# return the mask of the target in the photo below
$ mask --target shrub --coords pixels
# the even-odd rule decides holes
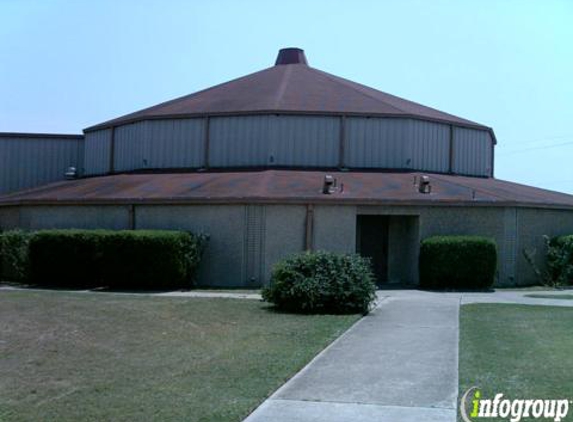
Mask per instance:
[[[318,313],[367,313],[370,307],[375,300],[375,284],[369,260],[356,255],[346,255],[320,251],[300,253],[277,263],[273,269],[270,285],[264,288],[262,292],[264,300],[273,303],[280,309],[293,312]]]
[[[561,236],[551,239],[546,236],[547,256],[547,265],[545,277],[546,284],[555,287],[563,286],[572,283],[573,279],[573,235],[568,235],[566,236]]]
[[[147,289],[158,289],[191,286],[201,257],[206,238],[186,232],[149,230],[145,231],[75,230],[44,230],[36,233],[31,240],[30,249],[31,279],[34,283],[80,288],[103,286],[114,288]]]
[[[31,281],[36,284],[49,285],[55,285],[64,287],[85,288],[95,287],[101,285],[102,277],[101,260],[102,256],[101,239],[110,232],[102,230],[43,230],[35,233],[30,242],[30,253]]]
[[[195,271],[199,264],[203,249],[203,237],[197,237],[188,232],[170,231],[126,231],[114,232],[105,236],[103,240],[102,273],[103,279],[107,285],[120,288],[147,288],[190,287],[194,281]]]
[[[476,236],[437,236],[422,240],[419,263],[420,277],[420,287],[430,289],[488,289],[493,285],[497,264],[497,249],[495,241],[489,238]]]
[[[0,233],[0,280],[7,281],[23,281],[27,279],[29,275],[29,245],[31,233],[18,230],[12,230]]]

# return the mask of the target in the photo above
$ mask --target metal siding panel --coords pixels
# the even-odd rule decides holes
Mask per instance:
[[[204,153],[205,119],[175,119],[173,120],[156,120],[148,122],[148,128],[149,134],[148,138],[149,146],[147,159],[149,168],[196,168],[204,166]]]
[[[86,133],[85,137],[84,156],[84,175],[95,175],[109,173],[110,150],[112,129],[103,130]]]
[[[411,168],[423,171],[448,172],[449,164],[449,125],[416,120],[411,120],[410,129],[410,146],[409,146],[411,161]]]
[[[487,133],[486,159],[485,174],[485,175],[489,177],[493,177],[494,167],[493,156],[494,142],[492,137],[490,133]]]
[[[270,131],[275,142],[271,143],[272,149],[270,153],[274,158],[275,164],[286,166],[324,166],[333,167],[338,164],[338,158],[340,135],[340,121],[339,117],[293,116],[279,115],[281,116],[272,116]]]
[[[135,123],[116,127],[115,132],[114,170],[118,172],[135,170],[148,168],[146,158],[149,145],[147,141],[147,122],[143,121]]]
[[[272,141],[270,130],[270,120],[275,116],[259,116],[213,117],[210,121],[210,165],[214,167],[233,166],[261,166],[269,164],[269,145]]]
[[[19,137],[15,138],[9,137],[0,137],[0,194],[26,189],[64,179],[64,173],[68,167],[73,166],[79,169],[81,164],[78,159],[83,143],[83,139],[76,140],[63,138],[55,138]]]
[[[85,163],[85,142],[86,141],[82,140],[81,141],[77,143],[76,150],[76,157],[77,167],[76,167],[80,175],[83,175],[84,171]]]
[[[454,129],[454,172],[458,174],[480,176],[488,176],[491,172],[491,137],[487,131],[456,127]]]
[[[405,155],[409,120],[403,119],[346,117],[345,138],[346,142],[345,151],[346,164],[350,167],[361,168],[405,168],[408,164]]]

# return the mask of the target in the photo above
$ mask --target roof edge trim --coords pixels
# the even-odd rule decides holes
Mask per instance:
[[[45,133],[40,133],[18,132],[0,132],[0,138],[47,138],[54,139],[52,138],[67,139],[72,139],[76,140],[85,138],[83,134],[67,134]]]
[[[562,210],[573,210],[573,206],[558,204],[542,204],[533,202],[491,201],[428,201],[421,200],[417,201],[407,200],[402,201],[392,200],[359,200],[355,199],[339,200],[328,198],[321,200],[315,198],[281,199],[253,198],[247,199],[238,197],[236,198],[212,199],[203,198],[198,199],[163,198],[159,199],[119,199],[107,200],[103,199],[79,200],[0,200],[0,207],[31,206],[84,206],[89,205],[112,206],[141,205],[244,205],[252,204],[273,205],[299,205],[303,204],[338,205],[390,206],[404,206],[421,207],[425,206],[450,207],[474,207],[507,208],[505,207]]]
[[[491,135],[495,144],[497,143],[493,128],[477,124],[455,123],[446,120],[423,117],[417,115],[405,114],[377,113],[358,113],[320,112],[272,110],[259,110],[261,111],[245,112],[204,113],[198,113],[136,117],[122,121],[116,124],[108,124],[104,123],[88,127],[83,130],[84,134],[100,130],[103,130],[144,121],[197,118],[216,117],[233,117],[259,115],[288,115],[321,116],[330,117],[334,116],[343,117],[362,117],[366,118],[371,117],[404,119],[412,119],[429,122],[440,123],[457,127],[488,131]]]

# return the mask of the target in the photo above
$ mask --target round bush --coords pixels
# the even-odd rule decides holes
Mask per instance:
[[[264,288],[262,292],[264,300],[273,303],[280,309],[292,312],[317,313],[367,313],[375,300],[375,283],[369,260],[357,255],[348,255],[319,251],[297,254],[276,264],[273,269],[270,285]]]

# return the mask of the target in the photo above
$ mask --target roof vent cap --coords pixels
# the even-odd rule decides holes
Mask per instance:
[[[275,64],[275,65],[279,65],[298,64],[308,65],[307,60],[303,49],[297,48],[284,48],[279,51]]]
[[[344,184],[342,183],[338,184],[338,180],[331,175],[327,173],[324,177],[322,192],[323,194],[327,195],[337,193],[343,193],[344,189]]]
[[[420,178],[418,186],[418,191],[423,194],[430,194],[432,190],[432,186],[430,182],[430,178],[426,175],[421,175]]]
[[[70,165],[64,174],[65,179],[68,180],[73,180],[77,178],[78,177],[78,173],[76,168]]]

